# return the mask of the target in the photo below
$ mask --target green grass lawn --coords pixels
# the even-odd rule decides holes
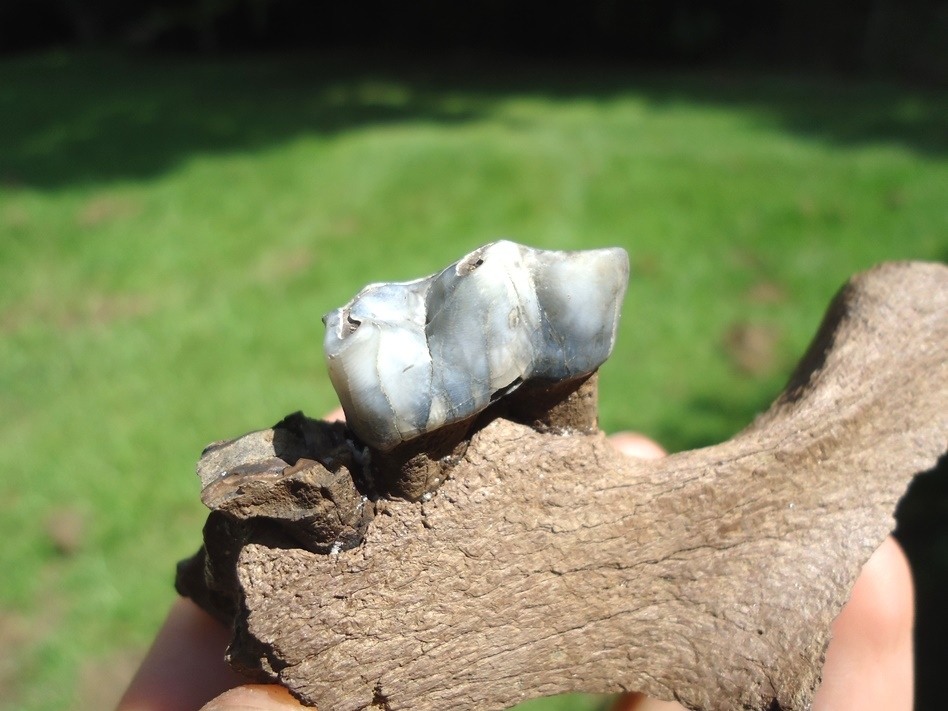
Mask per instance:
[[[831,296],[851,274],[886,259],[948,259],[948,94],[881,85],[733,73],[660,74],[614,68],[302,56],[215,60],[50,54],[0,60],[0,590],[0,709],[95,709],[112,702],[173,600],[173,565],[198,547],[204,515],[193,466],[205,443],[271,425],[295,409],[317,416],[335,405],[321,356],[322,314],[346,301],[366,282],[424,276],[482,244],[502,237],[553,250],[624,245],[634,270],[615,353],[602,371],[602,424],[605,429],[635,428],[676,450],[718,442],[742,427],[775,396],[813,333]],[[594,708],[594,700],[573,697],[555,708]]]

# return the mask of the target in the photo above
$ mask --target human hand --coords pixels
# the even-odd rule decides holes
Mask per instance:
[[[850,599],[832,625],[832,636],[823,669],[823,681],[814,698],[812,711],[912,711],[914,690],[912,629],[914,616],[914,591],[908,561],[899,544],[890,535],[864,565],[853,589]],[[618,450],[630,456],[650,459],[664,456],[663,450],[654,442],[635,433],[620,433],[609,438]],[[684,711],[680,704],[651,699],[641,694],[629,694],[621,696],[610,711]]]
[[[848,602],[832,625],[833,636],[827,650],[822,683],[815,696],[812,711],[912,711],[914,689],[912,631],[914,608],[913,588],[908,561],[899,544],[890,535],[864,565]],[[620,698],[610,711],[682,711],[678,703],[658,701],[635,693]]]
[[[865,565],[855,585],[850,599],[833,624],[833,638],[827,651],[822,684],[814,700],[813,711],[882,711],[911,711],[913,699],[912,625],[914,612],[913,589],[908,561],[897,542],[890,536]],[[188,599],[178,599],[116,711],[298,711],[304,708],[281,686],[241,685],[241,679],[229,669],[223,659],[230,633]],[[630,456],[649,459],[665,456],[660,446],[645,437],[632,433],[620,433],[609,438],[620,451]],[[649,699],[639,694],[627,694],[618,700],[611,711],[671,711],[682,708],[677,704]],[[325,419],[342,419],[341,410],[336,410]]]

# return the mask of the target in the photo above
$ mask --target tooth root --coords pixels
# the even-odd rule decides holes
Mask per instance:
[[[331,380],[346,412],[349,427],[369,445],[384,452],[405,441],[473,415],[488,406],[497,393],[505,394],[529,379],[567,380],[593,372],[609,357],[614,343],[620,310],[628,279],[628,256],[621,248],[568,252],[541,251],[502,240],[482,247],[435,275],[410,282],[369,285],[345,306],[326,315],[325,355]]]

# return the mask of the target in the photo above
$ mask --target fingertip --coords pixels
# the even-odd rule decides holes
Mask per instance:
[[[323,419],[328,422],[335,422],[333,421],[345,422],[346,418],[345,413],[341,406],[334,409],[327,414]]]
[[[190,600],[186,598],[178,598],[172,607],[152,646],[118,705],[118,711],[174,711],[197,708],[207,700],[240,683],[242,679],[224,662],[224,653],[230,638],[230,632]]]
[[[284,687],[273,685],[245,685],[227,691],[206,704],[200,711],[297,711],[304,708]]]
[[[621,695],[610,709],[610,711],[685,711],[684,707],[675,702],[663,701],[648,697],[640,693],[629,693]]]
[[[823,671],[823,682],[814,699],[813,710],[910,711],[913,701],[913,658],[912,635],[914,612],[913,584],[907,558],[895,539],[888,537],[863,567],[847,603],[832,625],[833,636],[827,651]]]
[[[610,443],[619,451],[628,456],[641,459],[659,459],[667,456],[667,452],[656,442],[636,432],[619,432],[608,437]]]
[[[910,566],[906,555],[896,540],[891,536],[886,539],[865,564],[847,606],[854,609],[848,617],[840,616],[837,621],[837,626],[849,624],[854,617],[862,622],[862,635],[882,650],[904,646],[910,638],[914,620],[914,594]]]

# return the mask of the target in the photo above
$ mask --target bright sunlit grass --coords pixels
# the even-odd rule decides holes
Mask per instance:
[[[13,661],[0,668],[0,709],[95,708],[100,701],[87,679],[135,656],[145,648],[171,601],[174,563],[197,549],[204,516],[193,466],[205,443],[271,425],[295,409],[317,416],[335,405],[321,357],[321,314],[347,301],[364,283],[424,276],[482,244],[502,237],[555,250],[623,245],[632,257],[633,273],[616,352],[602,372],[602,428],[635,428],[676,450],[716,442],[740,429],[775,396],[814,331],[831,296],[852,273],[886,259],[948,258],[948,148],[936,128],[948,124],[947,96],[881,87],[750,76],[655,76],[615,70],[485,70],[483,75],[412,66],[371,69],[339,58],[297,57],[237,61],[129,60],[116,56],[49,55],[0,62],[0,469],[0,635]],[[557,707],[583,709],[593,702],[580,699]]]

